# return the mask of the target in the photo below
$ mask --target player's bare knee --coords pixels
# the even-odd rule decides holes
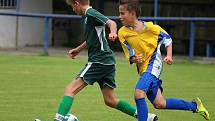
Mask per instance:
[[[104,100],[105,104],[106,105],[110,107],[115,108],[117,104],[117,102],[118,101],[114,100],[108,99],[110,100]]]
[[[147,95],[146,94],[143,90],[136,89],[135,92],[135,99],[138,99],[143,98]]]
[[[64,95],[73,96],[75,95],[74,91],[71,86],[67,85],[69,86],[66,86],[64,91]]]
[[[159,102],[157,102],[153,104],[154,108],[159,109],[164,109],[165,107],[165,103],[161,101]]]

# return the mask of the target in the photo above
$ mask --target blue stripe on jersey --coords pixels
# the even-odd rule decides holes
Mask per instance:
[[[171,39],[170,35],[167,34],[163,32],[160,32],[159,36],[158,37],[158,43],[162,41],[164,38],[169,39]]]
[[[126,40],[124,43],[128,50],[130,55],[130,58],[134,56],[135,52],[134,54],[134,51],[128,43]]]
[[[158,43],[163,40],[163,38],[161,34],[159,34],[158,39]]]
[[[163,32],[160,32],[160,34],[159,34],[159,39],[163,40],[161,38],[164,38],[165,37],[166,39],[171,39],[170,35],[167,34]],[[159,41],[161,41],[159,40]]]
[[[152,55],[147,68],[146,72],[152,73],[150,72],[152,72],[153,64],[156,58],[157,52],[157,48],[156,48],[153,54],[154,55]]]
[[[160,32],[159,36],[158,37],[158,43],[162,41],[163,39],[163,42],[162,42],[165,46],[166,47],[167,47],[172,43],[172,39],[171,39],[170,35],[167,34],[163,32]]]

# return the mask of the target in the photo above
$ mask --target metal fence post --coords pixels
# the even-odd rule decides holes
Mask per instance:
[[[189,49],[189,58],[191,62],[194,56],[194,51],[195,47],[194,49],[195,45],[195,25],[194,21],[191,21],[190,30],[190,36]]]
[[[49,17],[45,17],[44,31],[44,55],[48,55],[48,51],[49,41]]]
[[[212,57],[212,42],[208,41],[206,44],[206,57]]]
[[[19,28],[19,16],[16,16],[16,31],[15,35],[16,33],[15,38],[15,47],[17,51],[18,49],[18,42],[19,34],[18,36],[19,32],[18,34]],[[17,13],[20,12],[20,4],[21,0],[16,0],[16,11]]]
[[[157,17],[158,15],[158,0],[154,0],[154,17]],[[155,25],[157,22],[155,19],[154,21]]]

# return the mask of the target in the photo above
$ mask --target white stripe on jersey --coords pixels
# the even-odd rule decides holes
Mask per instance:
[[[87,72],[90,67],[91,67],[92,63],[88,63],[86,67],[82,73],[81,73],[80,77],[83,77],[86,72]]]
[[[163,60],[160,49],[161,45],[164,44],[166,48],[167,47],[172,43],[172,39],[171,38],[163,37],[163,38],[158,44],[156,55],[156,57],[153,63],[153,67],[151,73],[158,78],[160,77],[163,66]]]
[[[164,42],[163,43],[165,46],[165,48],[169,46],[172,42],[172,39],[170,37],[169,39],[165,38],[163,40]]]
[[[153,68],[152,66],[151,74],[152,74],[158,78],[159,78],[161,73],[163,64],[162,65],[163,62],[160,50],[161,44],[162,46],[163,41],[161,41],[158,45],[155,59],[153,63]]]
[[[99,41],[101,45],[101,50],[104,51],[103,40],[104,37],[105,39],[105,32],[104,34],[105,28],[104,26],[97,26],[95,27],[97,34],[97,35],[99,39]]]

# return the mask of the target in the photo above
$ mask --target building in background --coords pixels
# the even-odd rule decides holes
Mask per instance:
[[[19,17],[18,24],[16,24],[17,20],[16,17],[0,16],[0,48],[11,48],[29,46],[37,46],[43,45],[44,27],[44,19],[40,18],[35,18]],[[158,16],[165,17],[215,17],[215,0],[188,0],[184,1],[178,0],[159,0],[158,9]],[[50,21],[49,36],[49,46],[67,46],[74,47],[80,44],[84,38],[83,37],[82,27],[79,19],[53,19]],[[190,30],[190,22],[178,21],[158,21],[157,23],[167,30],[174,40],[174,53],[182,55],[188,55],[189,48]],[[76,15],[72,11],[70,7],[65,3],[65,0],[19,0],[20,4],[19,11],[21,12],[40,13],[44,13],[65,14]],[[213,56],[215,53],[215,22],[197,22],[196,25],[195,50],[195,55],[205,56],[208,44],[208,42],[212,50]],[[91,5],[103,13],[108,16],[118,16],[118,0],[91,0]],[[140,4],[142,8],[142,16],[146,17],[150,17],[154,16],[154,0],[140,0]],[[117,50],[121,49],[118,42],[110,43],[113,50]],[[16,11],[16,5],[13,6],[15,7],[7,8],[0,7],[0,11]],[[119,28],[121,26],[120,22],[116,20]],[[1,0],[0,4],[3,5],[1,1],[11,1],[9,0]],[[17,0],[10,0],[15,1]]]
[[[188,0],[184,1],[174,0],[159,0],[158,9],[158,16],[165,17],[215,17],[215,13],[212,11],[215,11],[215,0]],[[190,27],[190,22],[178,21],[158,21],[157,23],[167,30],[174,40],[174,54],[188,55],[189,51]],[[65,43],[68,45],[76,46],[81,40],[82,35],[80,34],[81,30],[81,27],[77,20],[57,20],[53,22],[53,39],[54,45]],[[206,47],[209,42],[211,47],[215,47],[215,33],[214,35],[215,27],[215,22],[197,22],[196,24],[195,53],[195,55],[205,56],[206,52]],[[100,0],[91,0],[91,5],[95,8],[99,10],[108,16],[118,16],[118,0],[104,0],[103,6]],[[154,16],[154,0],[139,0],[142,8],[142,16],[146,17],[150,17]],[[67,5],[63,1],[55,0],[53,1],[54,7],[53,9],[54,13],[74,14],[69,8],[65,9]],[[117,43],[112,44],[112,48],[116,50],[120,49],[119,43],[115,42]],[[215,54],[215,48],[211,48],[213,53]],[[119,27],[122,25],[117,21]],[[67,36],[61,36],[62,34]]]
[[[0,16],[0,48],[12,48],[28,46],[34,46],[43,45],[44,31],[44,19],[40,18],[19,17],[11,16]],[[16,3],[17,0],[1,0],[0,3],[0,12],[13,12],[20,11],[18,12],[37,13],[52,13],[52,0],[18,0],[19,2],[20,3]],[[50,26],[50,32],[51,33],[51,28]],[[51,43],[51,39],[50,39],[50,44]],[[51,38],[51,34],[50,35],[50,37]]]

